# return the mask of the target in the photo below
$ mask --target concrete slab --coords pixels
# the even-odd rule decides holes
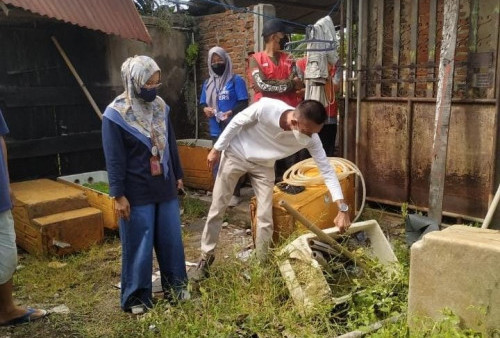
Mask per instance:
[[[412,246],[411,253],[409,292],[409,325],[414,328],[426,323],[421,320],[427,317],[437,321],[443,317],[442,310],[449,307],[461,320],[461,324],[473,329],[491,331],[500,328],[500,270],[497,265],[500,260],[500,231],[476,228],[460,225],[454,225],[444,230],[433,232],[426,235]]]

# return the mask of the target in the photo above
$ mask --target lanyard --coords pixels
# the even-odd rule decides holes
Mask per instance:
[[[157,139],[155,131],[153,127],[153,123],[151,122],[150,138],[151,138],[152,145],[151,152],[153,156],[158,156],[158,150],[159,152],[158,143],[158,139]]]

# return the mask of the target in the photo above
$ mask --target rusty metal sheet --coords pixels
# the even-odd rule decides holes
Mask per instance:
[[[421,207],[428,207],[429,193],[430,160],[434,126],[435,103],[413,102],[410,115],[408,103],[398,102],[368,101],[362,103],[361,119],[359,167],[364,176],[367,186],[367,195],[369,199],[399,204],[405,202]],[[492,160],[495,105],[477,104],[453,104],[451,116],[443,204],[443,211],[472,217],[483,218],[486,214],[492,174]],[[354,150],[354,136],[349,142],[349,149]],[[354,109],[350,125],[355,121]],[[354,129],[347,132],[354,135]]]
[[[408,120],[408,105],[404,103],[384,102],[363,102],[362,107],[360,141],[360,159],[359,167],[364,176],[367,187],[367,196],[397,202],[402,202],[406,201],[408,194],[409,169],[407,164],[409,139]]]
[[[76,25],[110,34],[118,35],[124,38],[139,40],[150,44],[152,40],[132,0],[46,0],[42,1],[24,0],[0,0],[6,4],[21,8],[28,11]]]
[[[493,125],[495,110],[494,105],[484,105],[463,104],[452,106],[448,146],[443,204],[443,211],[483,218],[487,210],[489,190],[491,185],[492,169]],[[430,164],[430,157],[433,137],[434,115],[435,105],[431,103],[415,103],[412,126],[413,145],[411,151],[411,180],[410,203],[420,206],[428,206]]]

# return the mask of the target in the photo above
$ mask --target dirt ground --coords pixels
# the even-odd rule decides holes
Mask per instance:
[[[233,259],[240,254],[253,246],[250,217],[250,201],[253,196],[253,191],[251,187],[246,186],[241,189],[241,203],[237,206],[233,208],[228,208],[225,219],[227,224],[222,228],[218,245],[216,249],[216,264],[220,264],[227,259]],[[389,241],[396,238],[401,239],[404,234],[404,227],[401,215],[381,209],[365,208],[360,220],[364,220],[373,219],[377,220]],[[200,253],[199,249],[201,237],[206,218],[204,217],[184,224],[184,229],[185,235],[184,240],[186,260],[190,262],[197,262]],[[191,193],[191,196],[198,198],[207,203],[208,207],[211,202],[211,196],[202,191]]]
[[[241,203],[237,206],[232,208],[228,208],[216,251],[216,260],[215,264],[222,264],[227,259],[232,259],[237,258],[238,254],[243,255],[246,250],[251,249],[253,244],[249,211],[249,202],[254,193],[250,187],[243,187],[241,190]],[[206,216],[192,221],[184,222],[184,241],[186,260],[194,263],[198,261],[200,254],[200,242],[203,229],[206,221]],[[211,202],[211,196],[203,192],[191,192],[190,196],[195,197],[205,202],[208,208]],[[188,272],[192,267],[188,266]]]

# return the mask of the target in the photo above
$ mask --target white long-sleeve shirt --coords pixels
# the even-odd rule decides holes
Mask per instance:
[[[292,131],[285,131],[280,126],[280,117],[284,112],[296,109],[279,100],[268,98],[263,98],[236,115],[226,127],[213,147],[219,151],[227,150],[242,159],[264,166],[270,167],[274,166],[276,160],[287,157],[304,148],[296,139]],[[338,178],[327,158],[318,134],[313,134],[307,148],[316,163],[334,200],[344,199]]]

